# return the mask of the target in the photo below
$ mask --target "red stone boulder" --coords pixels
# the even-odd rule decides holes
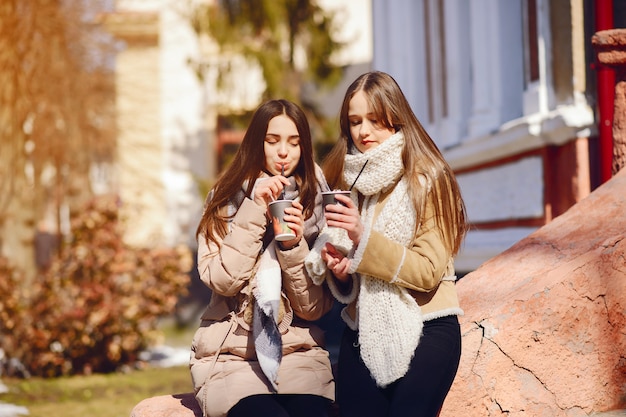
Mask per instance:
[[[464,277],[458,283],[458,292],[465,315],[461,317],[463,350],[459,371],[440,416],[572,417],[587,416],[600,412],[626,408],[626,168],[565,213]]]
[[[165,395],[148,398],[143,400],[136,405],[131,412],[130,417],[202,417],[202,412],[195,398],[193,393],[182,393],[184,394]]]

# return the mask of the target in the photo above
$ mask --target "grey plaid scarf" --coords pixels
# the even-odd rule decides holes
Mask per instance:
[[[257,271],[254,278],[255,282],[253,293],[255,300],[253,314],[252,332],[257,358],[261,368],[273,388],[277,392],[278,376],[278,371],[282,358],[282,340],[278,321],[282,283],[282,272],[276,257],[276,247],[273,237],[273,228],[268,227],[266,231],[265,242],[269,241],[260,258]],[[321,190],[327,190],[328,188],[321,169],[316,165],[316,178],[318,185],[318,190],[315,201],[315,208],[312,216],[305,220],[304,229],[304,237],[310,248],[324,224],[321,195]],[[290,184],[285,187],[285,198],[295,200],[299,198],[299,194],[294,177],[289,177]],[[245,197],[246,184],[244,184],[239,192],[233,197],[230,209],[236,211]],[[268,177],[264,176],[256,180],[256,184]]]

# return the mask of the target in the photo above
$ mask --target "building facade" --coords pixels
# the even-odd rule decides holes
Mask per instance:
[[[359,74],[370,69],[386,71],[398,81],[416,113],[457,174],[472,225],[456,264],[460,273],[469,272],[568,209],[602,182],[602,126],[598,127],[598,103],[602,102],[590,39],[607,9],[601,10],[599,5],[608,3],[612,20],[618,23],[624,19],[624,0],[509,0],[366,0],[335,2],[322,0],[321,5],[337,9],[343,22],[343,39],[354,42],[339,59],[346,68],[346,80],[333,92],[320,99],[329,116],[338,112],[345,87]],[[203,202],[203,190],[198,190],[198,181],[211,181],[218,174],[220,150],[225,146],[236,146],[240,136],[233,138],[219,131],[217,103],[223,103],[210,83],[199,81],[189,64],[190,58],[207,57],[206,48],[195,36],[179,2],[163,0],[118,0],[107,24],[111,30],[123,43],[116,61],[120,153],[116,181],[129,221],[128,240],[140,246],[153,243],[194,245],[193,236]]]
[[[119,194],[126,226],[125,240],[132,245],[142,247],[181,245],[195,246],[195,230],[203,202],[199,192],[198,179],[207,177],[215,171],[215,161],[211,158],[216,120],[207,101],[207,89],[197,76],[188,62],[200,55],[200,46],[186,13],[183,2],[168,0],[118,0],[111,11],[103,16],[104,25],[119,41],[115,64],[118,147],[116,163],[104,182],[103,191],[113,191]]]
[[[513,1],[488,0],[472,1],[426,0],[373,0],[374,53],[372,67],[390,73],[400,84],[424,126],[438,145],[456,173],[467,208],[471,228],[457,260],[457,268],[461,273],[469,272],[568,209],[600,183],[599,139],[596,82],[590,39],[596,29],[600,1],[517,0]],[[623,15],[617,6],[616,18]]]
[[[226,162],[225,154],[234,152],[243,136],[242,130],[229,130],[220,124],[222,113],[251,111],[259,105],[264,85],[257,68],[251,68],[244,63],[235,66],[236,88],[226,97],[216,87],[215,74],[209,70],[201,81],[190,62],[194,61],[210,67],[221,59],[211,41],[197,36],[191,26],[190,11],[194,4],[172,0],[117,0],[109,13],[105,13],[104,22],[108,29],[120,42],[115,62],[116,98],[118,117],[118,155],[115,168],[101,174],[102,191],[117,191],[121,197],[123,215],[127,221],[126,242],[137,246],[172,245],[183,243],[195,248],[195,229],[199,221],[206,192]],[[320,0],[320,6],[335,10],[341,20],[339,37],[350,44],[338,58],[338,65],[368,67],[371,62],[371,0]],[[337,94],[326,97],[324,103],[331,115],[338,113],[341,97]]]

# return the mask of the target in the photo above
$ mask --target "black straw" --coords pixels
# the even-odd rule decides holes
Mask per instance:
[[[281,200],[283,200],[285,199],[285,192],[284,185],[279,198]],[[281,175],[284,176],[284,164],[282,164],[281,167]]]
[[[350,185],[349,191],[351,191],[359,177],[363,171],[365,167],[367,164],[368,160],[366,160],[366,161],[357,175],[354,181],[351,186]]]

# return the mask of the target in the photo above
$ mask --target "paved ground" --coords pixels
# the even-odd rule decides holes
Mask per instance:
[[[28,410],[24,407],[18,406],[12,404],[8,404],[0,401],[0,417],[15,417],[24,416],[29,414]],[[0,395],[8,391],[8,389],[5,385],[0,382]]]
[[[27,416],[29,413],[25,407],[17,406],[11,404],[7,404],[0,402],[0,417],[12,417]]]
[[[151,366],[158,367],[168,367],[184,365],[188,365],[190,357],[190,347],[185,347],[157,346],[141,353],[139,357],[142,361],[148,362]]]

